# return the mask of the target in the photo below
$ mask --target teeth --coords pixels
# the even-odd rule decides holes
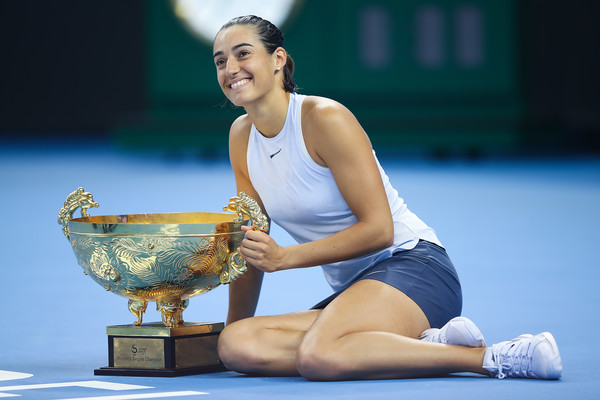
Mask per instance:
[[[249,79],[244,79],[242,80],[237,82],[231,85],[231,88],[234,89],[235,89],[249,82]]]

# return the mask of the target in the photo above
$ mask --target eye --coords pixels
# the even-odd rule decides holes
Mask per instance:
[[[225,64],[225,60],[223,59],[217,59],[216,61],[215,59],[215,64],[217,68],[218,68],[224,65]]]
[[[238,54],[238,58],[243,58],[251,54],[250,53],[250,52],[246,50],[241,50]]]

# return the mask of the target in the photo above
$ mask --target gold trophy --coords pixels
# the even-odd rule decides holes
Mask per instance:
[[[255,200],[243,193],[231,198],[223,213],[173,213],[90,216],[86,210],[98,206],[91,194],[79,188],[68,196],[59,214],[58,221],[73,249],[78,262],[86,274],[108,291],[129,299],[128,308],[136,317],[134,324],[108,326],[108,366],[94,370],[96,375],[161,376],[178,376],[225,370],[217,355],[217,338],[225,323],[184,323],[182,314],[192,296],[208,292],[221,284],[228,284],[246,271],[245,262],[237,251],[244,234],[240,227],[250,222],[257,230],[268,231],[268,222]],[[162,322],[141,323],[148,301],[154,301],[162,316]],[[79,208],[82,218],[73,218],[73,214]]]

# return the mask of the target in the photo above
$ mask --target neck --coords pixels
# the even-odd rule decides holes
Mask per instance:
[[[244,106],[250,120],[254,125],[258,131],[266,137],[275,137],[282,129],[286,121],[290,94],[289,92],[281,91],[272,93],[268,98],[254,104]]]

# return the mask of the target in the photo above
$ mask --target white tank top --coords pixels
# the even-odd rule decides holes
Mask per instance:
[[[357,219],[353,214],[342,196],[330,170],[316,163],[309,154],[305,145],[301,124],[302,101],[307,96],[291,93],[286,121],[280,133],[272,138],[265,137],[252,125],[249,139],[247,157],[249,176],[254,187],[259,195],[270,218],[289,233],[299,244],[327,237],[356,223]],[[421,238],[441,246],[435,232],[410,211],[398,193],[391,185],[388,178],[376,159],[394,220],[394,244],[388,248],[353,259],[322,266],[325,277],[335,291],[345,289],[360,273],[374,264],[390,256],[397,250],[413,249]]]

